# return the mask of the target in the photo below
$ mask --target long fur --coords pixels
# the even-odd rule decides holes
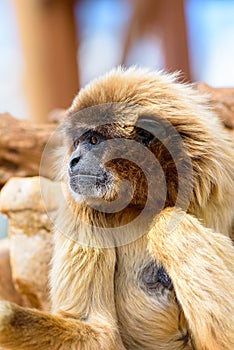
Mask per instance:
[[[234,281],[233,248],[231,239],[234,216],[233,200],[234,188],[234,153],[233,142],[225,132],[217,117],[209,108],[206,97],[200,95],[190,86],[176,83],[176,76],[132,68],[127,70],[119,68],[92,82],[79,93],[71,106],[67,123],[71,123],[72,116],[77,112],[96,105],[111,103],[125,103],[131,109],[118,114],[119,123],[126,121],[127,116],[145,108],[153,114],[165,119],[175,127],[182,137],[193,166],[193,192],[187,212],[169,205],[151,222],[148,232],[129,244],[116,247],[102,248],[101,229],[127,223],[135,215],[129,208],[120,216],[97,213],[83,203],[77,203],[71,195],[67,186],[67,173],[65,167],[61,171],[61,179],[65,187],[66,204],[60,208],[55,231],[55,247],[51,275],[51,289],[52,309],[50,314],[35,310],[29,310],[7,303],[0,303],[0,345],[13,350],[58,350],[93,350],[97,349],[162,350],[234,350]],[[152,279],[151,270],[157,273],[158,279],[153,285],[144,282]],[[61,154],[68,160],[71,150],[65,147]],[[76,243],[85,236],[86,246]],[[179,221],[176,226],[170,227],[171,219]],[[126,230],[125,235],[131,235],[135,233]],[[166,273],[158,274],[165,269]]]

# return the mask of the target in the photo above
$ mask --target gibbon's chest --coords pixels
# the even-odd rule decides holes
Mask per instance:
[[[157,349],[166,350],[193,349],[189,344],[189,340],[186,322],[184,318],[183,313],[178,304],[176,298],[172,283],[164,268],[158,263],[152,259],[147,250],[147,244],[144,238],[126,246],[120,247],[116,250],[118,255],[115,278],[116,307],[119,326],[122,338],[127,349],[132,350],[155,350]]]

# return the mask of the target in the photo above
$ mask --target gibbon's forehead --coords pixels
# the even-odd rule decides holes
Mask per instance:
[[[97,128],[97,126],[115,124],[115,132],[128,137],[132,132],[128,125],[134,125],[141,114],[149,115],[153,116],[157,119],[168,121],[179,133],[195,135],[202,143],[206,137],[210,138],[218,121],[216,120],[212,123],[210,119],[211,112],[206,108],[207,102],[207,97],[203,96],[193,89],[191,85],[178,83],[176,82],[177,74],[165,74],[161,72],[152,72],[142,69],[131,68],[126,70],[118,68],[99,78],[94,80],[79,92],[68,112],[67,126],[66,128],[67,134],[71,134],[79,128],[84,128],[84,130]],[[209,117],[209,123],[206,122]]]
[[[70,111],[65,124],[65,131],[68,136],[74,138],[78,134],[82,135],[89,130],[93,130],[101,132],[104,136],[123,137],[130,137],[134,132],[136,123],[140,115],[149,113],[149,111],[140,107],[136,105],[121,103],[107,103],[93,106],[86,108],[74,113]]]

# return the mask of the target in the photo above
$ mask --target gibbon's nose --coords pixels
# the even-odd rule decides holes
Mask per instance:
[[[73,173],[77,170],[77,166],[79,161],[81,157],[79,154],[75,154],[71,157],[70,162],[70,164],[69,165],[71,173]]]

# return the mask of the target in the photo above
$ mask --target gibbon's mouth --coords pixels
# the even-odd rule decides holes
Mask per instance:
[[[108,180],[108,178],[106,174],[101,174],[103,175],[97,174],[78,174],[74,176],[77,177],[78,181],[84,179],[89,180],[91,181],[96,180],[96,182],[101,183],[106,183]]]
[[[99,197],[105,194],[107,190],[108,184],[110,183],[110,179],[108,178],[107,174],[78,174],[70,176],[70,183],[69,183],[71,190],[77,194],[84,195],[82,196],[89,197]]]
[[[90,178],[101,179],[101,176],[97,175],[84,174],[80,174],[78,175],[74,175],[78,178]]]

